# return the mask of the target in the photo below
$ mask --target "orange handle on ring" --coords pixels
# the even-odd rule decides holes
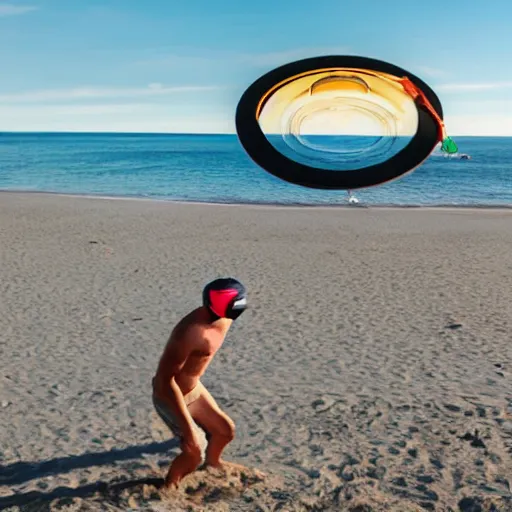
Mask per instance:
[[[423,92],[412,82],[406,77],[401,78],[403,79],[398,79],[398,81],[407,93],[416,101],[427,109],[435,119],[438,126],[438,141],[441,142],[447,137],[447,135],[444,122],[437,113]]]

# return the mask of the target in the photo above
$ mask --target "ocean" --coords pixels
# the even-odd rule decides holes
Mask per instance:
[[[199,202],[306,205],[339,205],[347,203],[347,192],[314,190],[281,181],[260,168],[247,156],[235,135],[141,134],[102,134],[0,133],[0,190],[50,192],[70,194],[159,199]],[[435,151],[424,164],[403,178],[378,186],[354,191],[361,205],[424,206],[512,206],[512,138],[454,137],[461,153],[471,154],[472,160],[450,159]]]

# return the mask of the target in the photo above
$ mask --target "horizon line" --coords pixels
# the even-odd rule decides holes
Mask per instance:
[[[4,130],[0,129],[0,135],[7,134],[33,134],[76,135],[175,135],[198,136],[206,136],[204,135],[218,136],[222,135],[229,136],[237,136],[237,132],[151,132],[147,131],[143,132],[131,131],[78,131],[74,130],[68,131],[58,131],[46,130],[42,131],[20,130]],[[512,135],[497,135],[459,134],[451,134],[450,137],[498,138],[512,138]],[[345,134],[340,135],[325,133],[327,134],[304,134],[311,136],[334,136],[336,137],[343,136],[374,137],[378,135]],[[411,137],[414,135],[403,135],[402,137]],[[281,134],[267,134],[275,136]]]

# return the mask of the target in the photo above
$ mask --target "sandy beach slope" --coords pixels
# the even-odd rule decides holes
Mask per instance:
[[[1,193],[0,208],[0,509],[19,510],[148,510],[350,510],[354,511],[491,510],[512,510],[512,210],[459,210],[247,207],[180,204]],[[149,386],[161,351],[174,322],[199,304],[203,284],[219,275],[233,275],[247,284],[251,308],[236,324],[203,381],[237,424],[237,436],[225,457],[248,468],[224,477],[204,471],[192,476],[181,491],[166,497],[157,488],[177,446],[152,411]],[[267,474],[263,479],[254,473],[255,468]]]

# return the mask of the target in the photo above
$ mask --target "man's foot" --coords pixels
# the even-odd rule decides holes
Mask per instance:
[[[229,462],[222,460],[218,460],[220,461],[205,462],[204,467],[207,468],[211,468],[215,470],[219,470],[225,473],[233,473],[246,474],[248,473],[253,475],[259,479],[263,479],[266,477],[265,473],[252,468],[249,468],[240,464]]]
[[[173,491],[178,489],[180,481],[179,480],[177,481],[165,480],[164,484],[163,484],[161,489],[165,491]]]
[[[224,469],[225,469],[226,463],[226,462],[220,459],[216,460],[205,460],[204,465],[205,468]]]

